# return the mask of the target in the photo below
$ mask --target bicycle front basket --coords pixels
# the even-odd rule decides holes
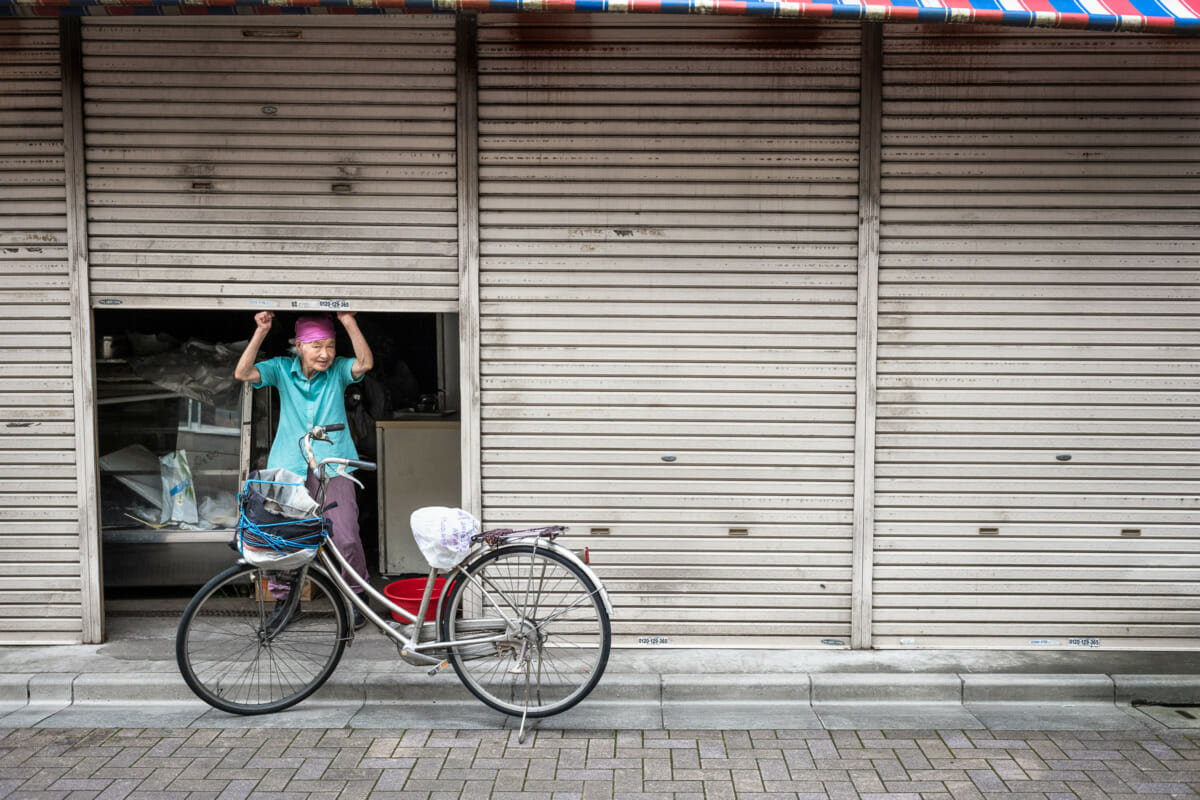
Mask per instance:
[[[312,560],[327,535],[323,519],[315,516],[302,519],[294,519],[275,513],[268,508],[268,494],[260,490],[264,484],[279,484],[255,478],[252,474],[239,497],[240,516],[238,528],[238,550],[246,561],[257,566],[279,569],[294,569]]]

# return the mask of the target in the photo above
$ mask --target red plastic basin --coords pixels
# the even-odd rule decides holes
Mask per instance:
[[[427,581],[426,577],[400,579],[386,585],[383,591],[385,596],[394,603],[415,616],[418,612]],[[446,577],[439,577],[435,580],[429,608],[425,617],[430,620],[435,618],[436,605],[446,582]],[[396,612],[392,612],[393,620],[404,623],[410,623],[409,619],[404,618]]]

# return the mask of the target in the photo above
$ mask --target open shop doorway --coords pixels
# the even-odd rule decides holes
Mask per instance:
[[[137,309],[99,309],[94,312],[99,492],[105,609],[110,635],[121,635],[113,617],[175,614],[202,584],[237,558],[229,546],[237,521],[236,495],[249,470],[265,467],[278,420],[279,400],[274,389],[253,390],[233,379],[233,369],[254,328],[253,311],[196,311]],[[359,493],[360,531],[374,583],[380,586],[388,577],[389,542],[408,536],[406,515],[402,532],[395,501],[389,506],[380,487],[397,482],[415,496],[400,498],[418,505],[458,505],[458,316],[429,313],[361,312],[357,318],[375,357],[375,369],[345,392],[351,433],[362,459],[385,462],[378,473],[356,472],[364,487]],[[412,432],[431,428],[453,436],[453,476],[443,469],[440,480],[418,486],[402,472],[425,459],[435,465],[447,460],[447,453],[411,452],[429,443]],[[271,331],[258,354],[258,360],[290,355],[296,313],[278,311]],[[339,324],[338,355],[353,356],[352,347]]]

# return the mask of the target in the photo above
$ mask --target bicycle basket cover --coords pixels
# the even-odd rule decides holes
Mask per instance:
[[[274,570],[287,570],[296,569],[314,560],[317,552],[317,548],[289,549],[277,549],[267,546],[262,546],[262,541],[256,531],[248,528],[241,528],[237,540],[239,553],[246,562],[256,566]],[[320,528],[317,532],[319,538]]]
[[[303,486],[297,484],[298,476],[285,470],[252,471],[240,497],[241,509],[237,540],[238,549],[245,560],[253,564],[278,569],[292,569],[312,560],[325,536],[322,520],[316,516],[317,506]],[[297,515],[308,507],[312,511],[302,518]]]
[[[410,521],[415,539],[422,553],[431,566],[438,569],[451,569],[464,559],[471,548],[472,538],[479,530],[479,522],[471,515],[460,508],[434,507],[421,507],[412,513]]]
[[[304,485],[304,478],[285,469],[275,468],[251,472],[245,488],[247,496],[259,495],[262,501],[254,501],[260,504],[270,513],[294,519],[307,519],[318,515],[318,507],[316,502],[309,494]]]

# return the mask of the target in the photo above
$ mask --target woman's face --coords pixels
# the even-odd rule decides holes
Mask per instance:
[[[314,341],[297,343],[297,349],[300,356],[302,369],[305,375],[310,376],[316,372],[326,371],[331,365],[336,354],[336,343],[334,339],[326,339]]]

